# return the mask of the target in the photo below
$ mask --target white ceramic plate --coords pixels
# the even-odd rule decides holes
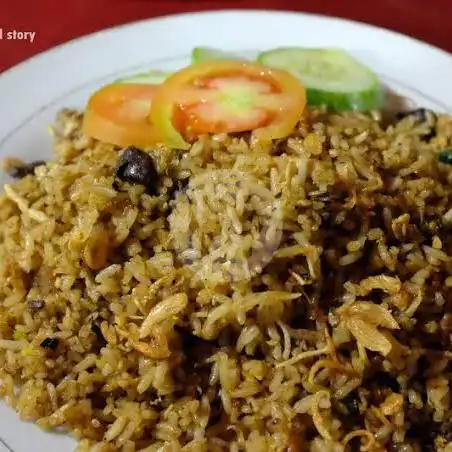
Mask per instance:
[[[296,13],[249,11],[227,11],[223,12],[180,15],[145,21],[100,32],[74,41],[37,56],[2,74],[0,78],[1,119],[0,124],[0,156],[13,155],[28,160],[50,157],[51,140],[46,127],[52,123],[56,112],[63,107],[83,107],[90,93],[102,85],[116,78],[151,68],[167,70],[177,69],[188,63],[191,50],[194,46],[208,45],[253,56],[257,51],[285,45],[316,46],[334,46],[344,48],[377,72],[388,86],[424,106],[443,111],[452,111],[452,91],[449,86],[452,75],[452,56],[428,45],[393,32],[362,24],[336,19]],[[20,422],[13,411],[0,404],[0,452],[11,450],[15,452],[63,452],[73,450],[76,442],[64,435],[44,433],[33,425]]]

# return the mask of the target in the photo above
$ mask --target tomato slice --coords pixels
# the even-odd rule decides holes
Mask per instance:
[[[148,147],[160,141],[158,131],[148,118],[153,98],[159,87],[158,85],[138,84],[128,84],[114,83],[104,87],[92,95],[89,101],[84,115],[83,130],[85,134],[101,141],[123,147],[132,145],[143,148]]]
[[[200,134],[241,132],[252,130],[256,138],[265,141],[288,136],[300,118],[306,105],[306,92],[300,81],[287,72],[247,62],[230,60],[222,60],[203,63],[183,69],[167,79],[161,86],[156,94],[151,107],[150,119],[159,130],[166,144],[172,147],[187,149],[190,141]]]

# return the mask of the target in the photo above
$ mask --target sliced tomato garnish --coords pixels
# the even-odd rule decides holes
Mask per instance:
[[[83,130],[85,134],[101,141],[120,146],[129,146],[148,147],[160,141],[158,131],[148,118],[153,98],[158,89],[158,85],[136,84],[125,84],[115,83],[104,87],[95,93],[90,99],[84,115]]]
[[[227,61],[223,60],[203,63],[183,69],[167,79],[156,94],[151,107],[151,120],[158,127],[164,141],[170,146],[186,149],[190,145],[186,142],[199,134],[240,132],[253,130],[257,139],[268,140],[285,137],[291,132],[301,116],[306,105],[306,95],[305,90],[300,81],[287,72],[268,68],[257,64],[240,61]]]

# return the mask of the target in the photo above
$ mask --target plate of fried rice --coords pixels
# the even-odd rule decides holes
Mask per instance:
[[[338,19],[294,13],[254,11],[224,11],[164,17],[103,31],[63,45],[31,59],[1,75],[2,116],[0,124],[0,450],[19,452],[114,452],[278,452],[452,452],[452,89],[452,58],[446,52],[390,31]]]

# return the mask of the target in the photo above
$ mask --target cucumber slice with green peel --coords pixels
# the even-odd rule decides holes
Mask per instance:
[[[145,72],[137,74],[132,76],[121,78],[116,80],[115,83],[121,83],[125,84],[129,83],[142,84],[162,84],[172,73],[156,70]]]
[[[232,59],[233,60],[246,60],[246,59],[231,52],[228,52],[209,47],[197,47],[193,49],[191,58],[192,64],[195,64],[207,61],[224,60]]]
[[[306,88],[308,104],[316,106],[325,105],[329,110],[338,111],[350,110],[355,111],[367,111],[380,108],[383,101],[383,90],[379,79],[373,72],[345,51],[339,49],[286,47],[271,50],[261,53],[258,57],[258,63],[271,67],[288,71],[302,82]]]

